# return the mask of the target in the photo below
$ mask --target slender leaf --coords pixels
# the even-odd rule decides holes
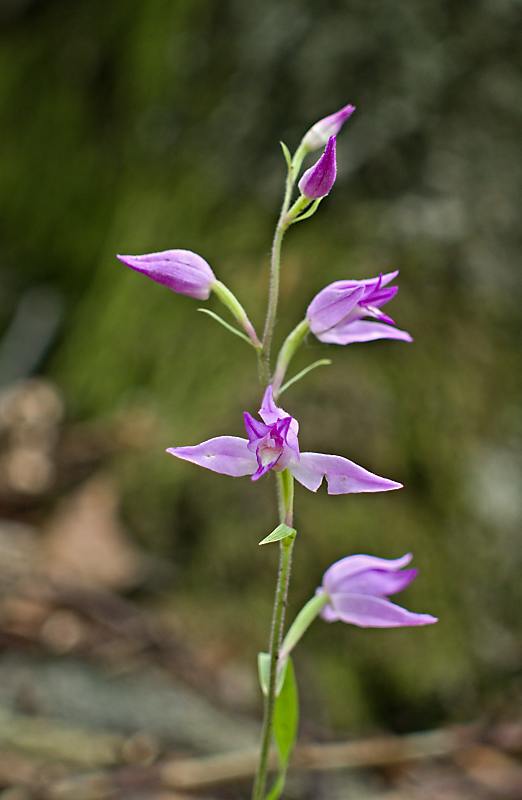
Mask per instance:
[[[266,797],[266,800],[278,800],[281,796],[284,788],[289,759],[297,737],[299,712],[297,688],[292,660],[288,658],[283,686],[276,702],[274,714],[274,736],[279,758],[279,775]]]
[[[316,199],[304,213],[294,219],[292,223],[300,222],[305,220],[312,216],[317,210],[321,201],[323,198]]]
[[[292,659],[288,658],[283,685],[276,702],[274,714],[274,737],[278,751],[281,764],[286,767],[297,737],[299,713],[297,684]]]
[[[205,314],[209,316],[219,323],[229,331],[239,337],[245,341],[250,345],[253,345],[252,341],[248,337],[248,336],[227,322],[217,314],[211,310],[202,308],[198,308],[198,311]]]
[[[266,796],[266,800],[278,800],[281,796],[285,785],[286,779],[286,770],[280,772],[274,784]]]
[[[280,141],[280,145],[282,149],[283,153],[288,169],[289,170],[291,169],[292,165],[292,158],[289,150],[286,144],[282,141]]]
[[[294,528],[290,527],[284,523],[281,523],[267,536],[259,542],[259,545],[262,545],[279,541],[293,535],[294,536],[296,535],[296,531]]]
[[[316,368],[322,366],[331,365],[332,361],[329,359],[319,359],[306,367],[286,382],[280,389],[278,394],[281,395],[287,389],[292,385],[298,381],[311,371]]]

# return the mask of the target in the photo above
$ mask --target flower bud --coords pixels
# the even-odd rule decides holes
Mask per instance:
[[[330,137],[338,134],[346,121],[355,111],[355,106],[348,104],[336,112],[320,120],[311,127],[305,135],[302,142],[305,149],[310,152],[319,149],[325,145]]]
[[[324,152],[317,162],[310,168],[305,171],[298,184],[301,194],[306,197],[313,200],[324,197],[329,194],[335,181],[337,172],[336,163],[336,137],[334,135],[329,138]]]
[[[133,269],[146,275],[156,282],[164,285],[176,293],[183,294],[196,299],[207,300],[216,278],[209,264],[200,256],[190,251],[181,249],[174,249],[138,256],[120,255],[116,256],[121,262]]]

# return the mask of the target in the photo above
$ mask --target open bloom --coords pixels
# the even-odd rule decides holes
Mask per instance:
[[[118,255],[117,258],[123,263],[133,269],[146,275],[156,282],[164,285],[173,291],[191,297],[202,300],[207,300],[216,278],[209,264],[199,255],[190,251],[181,249],[174,249],[148,254],[135,256],[125,255]]]
[[[308,130],[303,139],[303,144],[309,152],[323,147],[327,142],[330,136],[338,134],[346,121],[352,115],[355,110],[355,106],[348,104],[340,109],[336,112],[318,121]]]
[[[344,345],[356,342],[363,342],[381,339],[394,339],[411,342],[412,338],[409,333],[395,327],[394,320],[380,309],[398,293],[398,286],[388,286],[399,275],[398,270],[370,279],[337,281],[327,286],[317,294],[308,307],[306,317],[312,332],[323,342]],[[362,319],[365,317],[373,317],[372,321]]]
[[[316,590],[318,594],[326,594],[329,600],[320,613],[326,622],[341,621],[363,627],[374,627],[383,628],[424,625],[438,622],[437,618],[430,615],[411,612],[391,602],[387,597],[403,590],[414,580],[418,573],[416,569],[401,570],[412,560],[412,554],[407,554],[400,558],[388,560],[367,555],[355,555],[344,558],[331,565],[324,575],[321,589]]]
[[[336,163],[336,137],[334,135],[329,138],[323,153],[316,163],[310,168],[303,173],[298,185],[301,194],[310,199],[316,199],[324,197],[329,194],[335,182],[337,170]]]
[[[248,439],[231,436],[216,437],[194,446],[168,448],[168,453],[216,472],[234,477],[250,475],[254,481],[270,470],[280,471],[287,468],[300,483],[315,493],[326,477],[329,494],[343,494],[357,492],[371,492],[386,491],[401,488],[401,484],[374,474],[343,457],[309,452],[300,453],[298,441],[298,421],[275,405],[271,385],[265,391],[260,412],[261,422],[245,411],[244,418]]]

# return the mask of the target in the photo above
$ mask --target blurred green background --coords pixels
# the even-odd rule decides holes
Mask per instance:
[[[197,305],[122,267],[113,255],[183,247],[203,254],[261,327],[266,297],[269,247],[285,174],[279,139],[294,149],[310,124],[349,101],[358,107],[338,141],[338,184],[312,220],[291,230],[286,240],[277,341],[300,319],[313,294],[333,279],[366,277],[400,267],[400,293],[390,309],[399,326],[413,333],[414,345],[384,342],[335,349],[308,340],[294,368],[328,355],[335,363],[288,390],[283,406],[300,420],[302,448],[338,453],[406,484],[402,493],[336,497],[296,490],[298,540],[289,615],[314,591],[325,567],[340,556],[363,551],[391,558],[411,550],[422,574],[403,597],[405,606],[441,617],[432,629],[368,632],[340,625],[315,624],[297,655],[307,725],[340,735],[383,727],[400,732],[493,713],[521,689],[520,405],[519,322],[521,72],[516,69],[521,4],[515,0],[346,2],[205,0],[4,0],[1,6],[0,101],[2,140],[0,255],[2,272],[0,377],[4,385],[36,372],[51,378],[63,393],[70,425],[102,420],[108,429],[123,412],[146,422],[140,448],[125,449],[109,460],[122,497],[122,517],[136,544],[162,562],[162,574],[140,589],[139,601],[171,617],[195,649],[219,647],[242,674],[250,673],[267,637],[277,549],[256,544],[275,524],[273,481],[235,481],[168,458],[163,448],[226,433],[242,435],[241,410],[258,408],[260,394],[255,365],[248,348],[196,311]],[[255,686],[246,705],[257,714]],[[227,695],[235,695],[233,671]]]

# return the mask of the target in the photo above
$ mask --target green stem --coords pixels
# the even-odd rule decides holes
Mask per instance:
[[[253,789],[252,800],[263,800],[265,792],[267,776],[270,747],[272,739],[274,710],[276,698],[276,687],[279,653],[281,646],[291,567],[292,554],[295,536],[290,536],[280,541],[278,575],[274,601],[269,649],[270,665],[268,687],[264,703],[264,714],[259,762]],[[287,469],[280,473],[276,473],[280,522],[291,526],[293,522],[293,477]]]
[[[288,215],[294,184],[304,158],[306,154],[306,150],[301,143],[295,154],[287,174],[284,197],[278,221],[276,226],[272,245],[269,288],[268,303],[262,342],[262,353],[260,359],[260,374],[266,384],[270,381],[270,365],[272,340],[276,319],[279,294],[281,253],[282,243],[285,233],[290,223]]]

